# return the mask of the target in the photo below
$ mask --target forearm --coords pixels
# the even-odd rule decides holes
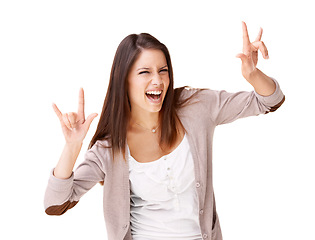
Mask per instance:
[[[61,179],[68,179],[71,175],[76,161],[81,149],[82,145],[82,143],[74,143],[72,144],[66,143],[57,165],[54,170],[54,176]]]
[[[268,96],[274,93],[276,89],[276,85],[272,79],[266,75],[261,71],[257,68],[251,73],[251,74],[247,80],[254,88],[257,93],[263,96]]]

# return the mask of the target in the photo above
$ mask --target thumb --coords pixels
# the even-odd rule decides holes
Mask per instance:
[[[87,130],[88,128],[89,130],[89,128],[91,124],[94,119],[95,118],[99,115],[96,113],[92,113],[94,114],[90,114],[85,121],[84,124]]]
[[[234,57],[240,58],[242,61],[243,62],[247,57],[245,54],[241,53],[238,54]]]

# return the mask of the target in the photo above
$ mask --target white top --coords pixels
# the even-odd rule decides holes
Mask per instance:
[[[137,162],[130,154],[128,147],[129,161],[129,176],[131,187],[130,215],[131,227],[131,233],[134,240],[158,240],[162,239],[183,240],[201,240],[202,238],[199,223],[198,202],[195,184],[194,165],[186,134],[177,148],[169,154],[164,156],[157,160],[146,163]]]

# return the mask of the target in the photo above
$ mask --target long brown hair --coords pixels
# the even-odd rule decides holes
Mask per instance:
[[[176,140],[179,131],[177,121],[181,124],[175,110],[180,107],[185,102],[179,102],[179,98],[184,87],[174,90],[173,71],[170,55],[166,46],[148,33],[142,33],[140,34],[132,34],[125,37],[119,45],[116,52],[111,70],[110,79],[102,111],[96,131],[90,143],[89,149],[95,144],[97,140],[108,140],[111,149],[114,157],[115,153],[122,152],[125,159],[126,136],[127,127],[130,117],[130,105],[128,95],[128,84],[127,77],[131,67],[143,49],[152,49],[161,50],[164,54],[167,62],[169,78],[169,85],[159,116],[160,120],[161,132],[160,146],[163,150],[163,146],[173,146]]]

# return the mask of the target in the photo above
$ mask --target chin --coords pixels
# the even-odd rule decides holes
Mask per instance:
[[[148,111],[153,113],[156,112],[160,112],[162,108],[162,106],[158,107],[154,107],[148,108]]]
[[[163,104],[163,101],[162,101],[158,103],[154,103],[147,101],[148,107],[146,109],[151,112],[160,112],[162,108]]]

